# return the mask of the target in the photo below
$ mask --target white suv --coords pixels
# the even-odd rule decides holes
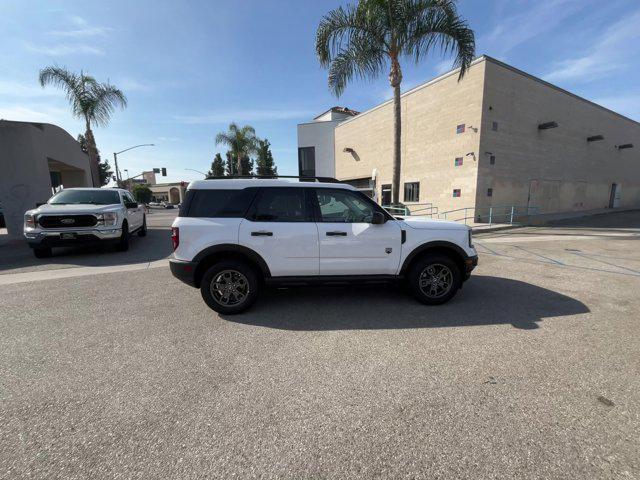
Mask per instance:
[[[454,222],[437,221],[416,217],[394,218],[368,197],[351,186],[332,179],[279,179],[213,179],[191,182],[179,214],[172,226],[173,256],[169,263],[173,276],[200,290],[204,300],[213,310],[225,314],[239,313],[252,306],[263,284],[333,284],[345,282],[372,282],[405,280],[416,298],[425,304],[441,304],[453,297],[477,264],[477,254],[472,244],[470,228]]]
[[[56,247],[102,243],[113,243],[121,251],[128,250],[130,235],[135,232],[140,236],[145,236],[147,232],[146,216],[144,210],[127,190],[99,188],[68,188],[62,190],[49,199],[47,203],[25,213],[24,222],[24,237],[38,259],[52,255],[52,247]]]

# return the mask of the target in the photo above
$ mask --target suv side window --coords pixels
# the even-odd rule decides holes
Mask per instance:
[[[308,222],[312,221],[305,200],[304,192],[302,188],[290,187],[263,187],[248,216],[248,220],[259,222]]]
[[[188,207],[184,209],[187,214],[182,216],[205,218],[240,218],[244,217],[255,195],[257,189],[253,188],[247,188],[243,189],[228,189],[224,190],[216,189],[188,190],[185,203]]]
[[[358,194],[349,190],[339,189],[324,189],[317,188],[316,192],[320,213],[320,222],[350,223],[370,223],[376,210],[373,205],[366,201]]]

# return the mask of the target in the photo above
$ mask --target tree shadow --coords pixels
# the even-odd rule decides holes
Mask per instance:
[[[74,247],[54,248],[52,258],[36,259],[24,240],[1,246],[0,251],[0,273],[21,269],[27,270],[50,269],[60,265],[60,268],[71,266],[107,266],[149,262],[162,259],[168,257],[172,251],[169,231],[165,228],[149,228],[146,237],[139,237],[134,233],[130,240],[130,249],[126,252],[117,252],[112,245],[82,246]]]
[[[545,318],[575,315],[590,312],[589,308],[580,301],[559,293],[521,281],[497,277],[475,275],[467,282],[462,290],[449,303],[439,306],[427,306],[419,303],[409,296],[399,286],[387,285],[351,287],[333,287],[270,289],[265,292],[251,310],[239,315],[221,317],[226,320],[238,323],[288,330],[308,331],[313,330],[434,328],[509,324],[520,329],[537,329],[539,321]]]

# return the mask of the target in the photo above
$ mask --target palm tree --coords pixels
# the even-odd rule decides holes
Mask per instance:
[[[445,54],[455,54],[454,66],[460,67],[459,80],[463,77],[475,55],[474,33],[457,13],[456,0],[359,0],[358,4],[335,8],[322,18],[316,32],[316,52],[322,66],[329,69],[328,82],[330,88],[337,97],[343,92],[348,82],[355,78],[371,78],[380,75],[390,63],[389,82],[393,90],[394,112],[393,203],[399,204],[399,194],[401,159],[401,92],[402,72],[400,64],[400,57],[412,57],[416,64],[436,46]]]
[[[78,74],[71,72],[64,67],[50,66],[41,70],[39,74],[39,80],[42,87],[50,84],[62,89],[65,93],[71,106],[72,114],[77,118],[84,119],[86,131],[84,135],[87,143],[87,149],[90,161],[93,185],[100,186],[97,149],[94,135],[91,129],[92,125],[106,126],[109,122],[115,107],[125,108],[127,104],[126,96],[114,86],[108,83],[99,83],[94,77],[86,75],[82,72]]]
[[[227,146],[232,154],[232,158],[236,159],[237,165],[236,171],[240,174],[243,171],[242,166],[242,159],[249,156],[257,151],[257,138],[253,127],[246,125],[241,128],[235,123],[231,123],[227,132],[222,132],[217,134],[215,140],[216,145],[222,144]]]

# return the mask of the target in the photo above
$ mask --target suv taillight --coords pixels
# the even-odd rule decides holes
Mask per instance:
[[[178,247],[179,245],[179,228],[177,227],[172,227],[171,230],[171,237],[173,249],[174,252]]]

